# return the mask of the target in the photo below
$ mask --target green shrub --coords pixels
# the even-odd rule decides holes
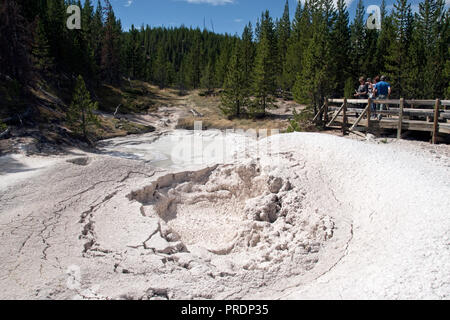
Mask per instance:
[[[314,115],[313,108],[309,107],[298,113],[294,108],[293,113],[294,119],[290,121],[290,124],[287,129],[287,133],[297,132],[301,132],[310,131],[314,129],[314,126],[311,121]]]
[[[300,126],[298,122],[294,120],[291,120],[290,123],[289,127],[287,129],[287,133],[299,132],[302,131]]]
[[[80,75],[77,80],[76,86],[74,91],[73,98],[72,102],[68,111],[68,122],[77,133],[81,133],[84,138],[88,140],[88,130],[91,125],[98,126],[99,122],[93,111],[98,109],[98,104],[92,101],[89,92],[86,87],[85,83],[82,76]]]

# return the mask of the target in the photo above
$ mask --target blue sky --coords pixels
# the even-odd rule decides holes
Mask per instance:
[[[285,0],[111,0],[117,16],[121,19],[124,30],[128,30],[133,23],[137,28],[143,25],[173,27],[183,25],[203,28],[204,23],[209,30],[212,30],[214,25],[214,31],[220,33],[241,34],[245,24],[251,21],[254,25],[263,10],[269,9],[273,17],[280,17],[283,11]],[[357,0],[347,0],[348,5],[351,18],[353,18],[357,2]],[[379,5],[382,0],[364,0],[365,6],[374,5]],[[290,0],[291,14],[291,18],[293,17],[296,5],[296,0]],[[410,0],[414,11],[418,6],[419,0]],[[387,6],[392,5],[393,0],[386,0]],[[450,0],[446,0],[448,8]]]

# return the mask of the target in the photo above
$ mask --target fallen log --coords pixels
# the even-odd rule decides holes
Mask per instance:
[[[10,132],[10,128],[7,128],[4,132],[0,133],[0,139],[4,139],[4,138],[8,137],[8,136]]]
[[[113,115],[114,115],[115,118],[117,118],[117,115],[122,104],[119,104],[116,109]]]
[[[37,89],[41,92],[52,102],[55,104],[66,107],[68,106],[59,98],[53,95],[45,90],[44,90],[41,86]]]
[[[32,107],[28,107],[26,111],[24,113],[15,115],[4,119],[0,119],[1,122],[6,123],[15,123],[19,122],[22,126],[23,121],[30,117],[32,114]]]
[[[194,109],[189,110],[191,111],[191,112],[194,116],[195,117],[200,117],[200,118],[204,117],[203,114],[200,113]]]

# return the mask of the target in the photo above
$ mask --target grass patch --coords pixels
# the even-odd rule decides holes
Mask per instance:
[[[0,121],[0,133],[4,132],[7,128],[6,124],[5,124]]]
[[[287,129],[288,134],[289,133],[296,132],[315,132],[319,131],[319,129],[313,122],[312,124],[312,120],[314,117],[314,111],[313,107],[308,107],[298,113],[294,110],[293,113],[294,119],[289,121],[291,122],[290,123]]]
[[[95,141],[107,139],[124,136],[131,134],[142,134],[152,132],[156,129],[154,127],[142,125],[124,120],[104,118],[102,117],[98,117],[98,125],[96,126],[94,125],[88,126],[89,135],[91,140]]]
[[[195,121],[203,121],[203,129],[218,129],[222,130],[229,129],[242,129],[244,130],[253,129],[257,130],[262,129],[277,129],[281,131],[286,130],[288,122],[285,120],[281,120],[272,116],[267,116],[260,119],[241,118],[239,119],[230,119],[221,112],[220,108],[221,100],[219,95],[198,95],[200,94],[194,90],[187,98],[188,105],[204,116],[200,118],[192,116],[188,116],[180,119],[177,126],[178,129],[184,129],[193,130]]]
[[[12,80],[6,80],[0,82],[0,118],[6,118],[15,114],[19,114],[27,110],[29,103],[29,97],[24,94],[23,88],[18,81]]]
[[[154,111],[156,107],[154,101],[154,96],[149,85],[143,82],[137,81],[132,81],[131,83],[125,82],[120,86],[103,85],[96,90],[95,94],[98,101],[100,110],[110,113],[114,113],[119,105],[119,113],[145,113]]]

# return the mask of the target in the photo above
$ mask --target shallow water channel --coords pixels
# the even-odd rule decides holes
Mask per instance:
[[[167,133],[151,133],[143,135],[130,136],[117,138],[101,141],[99,145],[100,152],[111,156],[148,162],[157,167],[173,169],[181,169],[203,167],[208,165],[228,162],[239,157],[250,156],[255,152],[249,152],[258,140],[255,132],[207,130],[209,131],[202,131],[175,130]]]

